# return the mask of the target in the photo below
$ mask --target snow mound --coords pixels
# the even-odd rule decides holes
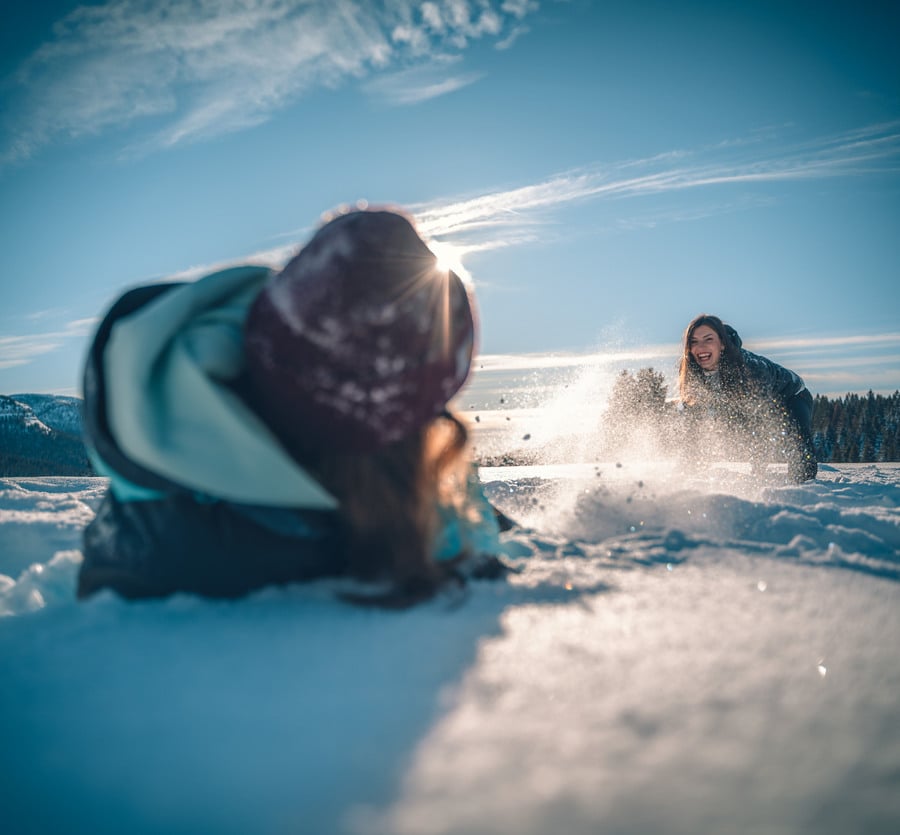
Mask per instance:
[[[799,486],[784,484],[783,474],[777,471],[762,480],[740,465],[712,469],[702,475],[684,476],[665,463],[622,464],[484,469],[482,475],[489,497],[525,529],[516,536],[540,547],[550,533],[566,543],[565,548],[600,564],[645,564],[682,562],[698,549],[736,550],[768,557],[856,570],[896,580],[900,577],[900,485],[890,480],[900,474],[900,465],[844,465],[840,468],[824,466],[818,480]]]

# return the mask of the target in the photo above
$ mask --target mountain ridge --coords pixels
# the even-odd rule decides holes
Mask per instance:
[[[0,396],[0,477],[19,476],[90,476],[95,474],[88,458],[82,437],[82,399],[69,396],[25,393]]]

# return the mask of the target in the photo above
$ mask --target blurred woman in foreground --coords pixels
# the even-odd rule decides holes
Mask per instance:
[[[475,325],[469,292],[453,272],[442,270],[406,215],[389,209],[347,212],[326,223],[280,272],[252,265],[218,271],[190,284],[166,282],[134,289],[117,300],[97,330],[86,364],[84,384],[86,442],[98,473],[110,477],[110,489],[85,533],[78,596],[108,588],[127,598],[159,597],[182,591],[212,597],[236,597],[262,587],[332,577],[363,582],[343,590],[342,597],[376,605],[406,606],[431,597],[444,586],[473,575],[499,573],[498,516],[484,498],[470,459],[466,428],[445,406],[467,379],[474,351]]]

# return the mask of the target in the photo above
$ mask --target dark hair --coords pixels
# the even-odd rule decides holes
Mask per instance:
[[[718,368],[724,392],[733,395],[747,393],[748,383],[745,364],[739,345],[735,340],[734,331],[717,316],[703,313],[697,316],[689,324],[684,332],[679,372],[679,392],[682,402],[693,404],[704,389],[702,382],[704,373],[691,352],[691,340],[696,329],[702,326],[710,327],[717,335],[723,344],[723,350]]]
[[[388,582],[390,588],[382,593],[341,595],[352,602],[400,609],[432,597],[443,586],[456,580],[453,560],[437,562],[432,555],[440,505],[454,506],[463,517],[467,509],[467,479],[471,465],[467,456],[468,430],[456,416],[447,411],[401,440],[366,454],[341,451],[315,444],[302,451],[293,448],[294,455],[338,501],[349,576],[364,581]]]

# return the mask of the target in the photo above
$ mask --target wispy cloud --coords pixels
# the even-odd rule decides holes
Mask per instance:
[[[423,229],[433,237],[449,238],[503,226],[515,234],[521,221],[531,224],[550,222],[557,211],[580,202],[632,198],[728,185],[769,183],[869,175],[900,166],[900,121],[863,127],[838,135],[809,140],[787,147],[771,147],[775,142],[730,142],[694,151],[678,150],[643,159],[626,161],[611,165],[598,165],[559,173],[539,182],[456,200],[444,200],[413,207]],[[684,219],[684,212],[672,212],[668,218]]]
[[[654,210],[618,217],[607,231],[624,232],[642,229],[651,229],[668,224],[694,221],[771,205],[776,202],[773,197],[766,195],[741,195],[737,199],[729,201],[718,201],[664,210]]]
[[[802,351],[845,350],[849,348],[870,349],[894,346],[898,349],[894,357],[900,363],[900,332],[890,332],[877,334],[862,334],[822,337],[784,338],[763,340],[757,343],[758,350]]]
[[[758,141],[720,143],[695,150],[672,150],[641,159],[588,167],[554,175],[543,181],[460,199],[448,198],[406,207],[415,215],[419,229],[427,237],[452,246],[460,260],[469,254],[515,247],[549,239],[560,225],[559,214],[570,206],[590,201],[635,198],[706,188],[713,189],[730,183],[771,182],[869,175],[881,171],[884,166],[900,163],[900,121],[857,129],[840,135],[806,141],[775,154],[759,147],[755,156],[728,157],[737,148],[755,147]],[[620,216],[606,231],[621,231],[695,220],[728,212],[743,211],[769,206],[777,199],[770,194],[741,194],[733,198],[664,209],[652,208]],[[215,269],[249,261],[278,267],[296,250],[296,243],[263,250],[226,262],[193,266],[171,278],[188,281]],[[766,342],[763,348],[800,350],[802,339],[791,344]],[[300,241],[310,235],[310,228],[278,235]],[[848,345],[862,337],[834,337]],[[824,343],[816,339],[813,346],[818,350]],[[594,227],[593,233],[605,231]]]
[[[47,334],[32,336],[0,336],[0,370],[28,364],[41,355],[53,352],[61,348],[63,344],[56,334]]]
[[[559,224],[559,213],[571,205],[594,200],[621,200],[751,181],[764,182],[857,176],[879,172],[884,165],[900,163],[900,121],[857,129],[840,135],[810,140],[774,155],[761,148],[756,157],[718,158],[723,152],[756,144],[757,140],[719,143],[696,150],[675,150],[608,165],[597,165],[554,175],[544,181],[461,199],[446,198],[408,207],[424,236],[451,246],[459,260],[470,254],[546,242]],[[605,231],[628,231],[769,206],[776,200],[771,194],[741,194],[733,199],[637,212],[619,217]],[[279,234],[278,239],[290,238],[291,242],[226,261],[195,265],[166,278],[173,280],[192,280],[214,270],[249,262],[281,267],[313,229],[305,228]],[[819,351],[826,343],[846,347],[867,339],[893,339],[892,334],[873,337],[835,337],[830,340],[812,339],[808,346]],[[804,339],[760,342],[760,350],[802,350]]]
[[[371,95],[381,98],[391,105],[396,106],[413,105],[460,90],[476,82],[483,77],[482,73],[471,72],[458,74],[448,74],[452,66],[459,61],[459,56],[444,56],[425,64],[419,64],[393,73],[379,75],[364,85],[364,90]]]
[[[64,312],[59,308],[46,308],[48,309],[38,310],[26,315],[26,319],[29,321],[38,321],[54,317],[57,317]]]
[[[45,333],[20,336],[0,336],[0,370],[29,364],[39,356],[54,352],[64,347],[70,340],[85,337],[96,323],[95,318],[74,320],[68,323],[60,330]]]
[[[2,107],[6,115],[0,164],[25,159],[50,142],[123,128],[142,118],[155,127],[150,139],[129,149],[136,154],[245,128],[261,122],[311,89],[336,86],[464,50],[474,39],[506,39],[525,16],[535,10],[537,4],[496,0],[424,2],[404,0],[376,4],[363,0],[287,2],[283,0],[109,0],[101,5],[82,5],[56,23],[52,38],[35,51],[3,86],[12,92]],[[474,74],[455,74],[400,93],[395,90],[394,102],[409,104],[461,88],[478,80]]]
[[[529,27],[525,26],[515,26],[508,36],[495,44],[495,48],[501,51],[509,49],[518,39],[529,32]]]

